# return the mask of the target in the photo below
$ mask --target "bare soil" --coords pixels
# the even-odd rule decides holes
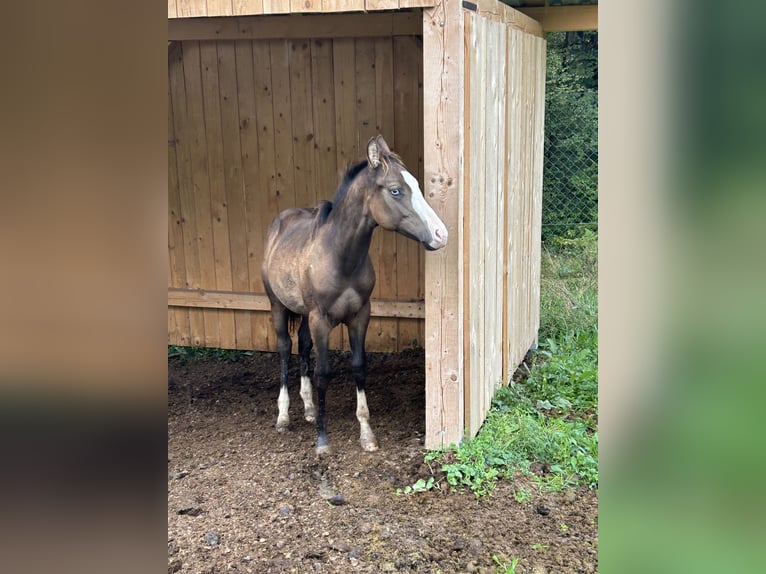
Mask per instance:
[[[291,428],[283,434],[275,430],[280,362],[276,354],[257,353],[232,359],[187,360],[180,356],[169,359],[168,414],[168,572],[216,573],[233,571],[258,573],[355,572],[416,572],[421,573],[506,572],[504,565],[518,557],[517,573],[597,572],[597,492],[582,488],[558,493],[539,493],[527,476],[500,482],[492,495],[479,500],[470,492],[452,492],[446,488],[408,495],[397,494],[395,490],[432,475],[424,461],[423,434],[425,429],[424,354],[418,350],[394,354],[369,353],[367,395],[372,424],[381,448],[377,453],[363,452],[358,442],[359,428],[355,415],[355,390],[346,353],[333,353],[330,361],[335,377],[328,393],[328,429],[334,454],[320,459],[314,453],[315,425],[304,421],[296,357],[291,374]],[[518,503],[513,494],[522,487],[533,493],[533,499]]]

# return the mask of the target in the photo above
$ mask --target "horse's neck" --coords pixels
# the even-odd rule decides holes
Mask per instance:
[[[348,273],[352,273],[368,256],[373,231],[377,224],[369,213],[365,213],[365,207],[360,195],[363,191],[356,189],[349,189],[346,195],[333,208],[327,222],[327,232],[324,237],[327,247],[341,263],[341,269]]]

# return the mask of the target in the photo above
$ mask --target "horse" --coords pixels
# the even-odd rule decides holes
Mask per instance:
[[[360,425],[360,440],[363,450],[371,452],[378,450],[378,442],[371,428],[365,392],[366,366],[365,341],[370,315],[370,298],[376,277],[368,252],[375,227],[394,231],[419,242],[428,250],[439,250],[447,244],[448,232],[443,222],[425,200],[417,180],[406,168],[401,158],[391,150],[382,136],[378,135],[367,142],[367,157],[347,169],[332,201],[324,201],[314,208],[292,208],[284,210],[275,217],[268,230],[262,267],[262,278],[270,304],[272,322],[277,336],[281,370],[276,429],[283,433],[289,426],[288,368],[292,349],[290,331],[299,318],[298,341],[300,361],[300,395],[303,400],[305,420],[316,421],[317,433],[316,454],[323,455],[331,453],[327,430],[325,399],[331,375],[328,363],[328,341],[331,330],[340,323],[346,324],[352,354],[351,365],[356,388],[357,404],[356,415]],[[309,360],[313,345],[317,345],[314,374],[319,403],[315,407],[309,373]]]

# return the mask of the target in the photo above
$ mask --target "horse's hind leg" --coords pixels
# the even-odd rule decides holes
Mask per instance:
[[[272,318],[278,341],[277,345],[280,358],[281,373],[280,376],[280,391],[278,399],[278,414],[276,428],[280,433],[286,431],[289,425],[289,396],[287,383],[288,379],[289,362],[291,356],[292,342],[289,332],[289,313],[287,309],[278,302],[272,301],[271,310]]]
[[[370,452],[378,450],[378,444],[369,422],[369,412],[365,392],[366,370],[365,339],[370,316],[370,306],[369,302],[348,325],[349,340],[352,352],[352,371],[357,389],[357,418],[360,424],[360,442],[363,449]]]
[[[303,316],[300,326],[298,335],[299,341],[300,367],[301,384],[300,391],[300,395],[304,403],[305,421],[314,422],[316,418],[316,408],[313,401],[313,394],[309,370],[310,355],[313,345],[309,325],[309,321],[307,316]]]
[[[317,437],[316,454],[325,455],[332,453],[328,437],[326,419],[326,393],[331,376],[328,359],[328,348],[329,336],[332,326],[326,317],[316,310],[309,314],[309,323],[311,338],[316,346],[316,361],[315,372],[318,400],[318,405],[316,421],[317,425]]]

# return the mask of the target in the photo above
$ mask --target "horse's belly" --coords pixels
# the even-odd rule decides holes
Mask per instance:
[[[280,302],[292,312],[302,315],[308,314],[308,310],[306,304],[302,295],[302,291],[299,280],[299,270],[290,265],[286,266],[282,265],[277,269],[271,269],[270,287]]]
[[[329,314],[338,321],[344,321],[352,319],[362,308],[365,303],[365,299],[354,288],[347,288],[329,307]]]

